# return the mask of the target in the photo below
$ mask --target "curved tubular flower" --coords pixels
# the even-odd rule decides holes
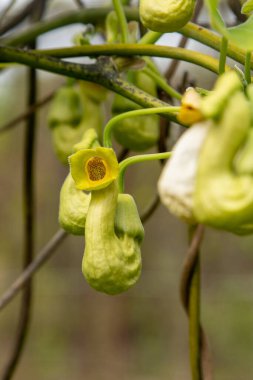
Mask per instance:
[[[251,116],[250,105],[243,93],[238,92],[231,97],[219,122],[212,124],[200,153],[196,179],[196,186],[194,194],[194,207],[196,219],[201,223],[205,223],[217,228],[222,228],[240,234],[252,233],[253,229],[253,180],[252,175],[244,175],[235,171],[233,165],[235,157],[242,148],[248,136],[251,124]]]
[[[72,174],[68,174],[62,186],[60,194],[59,222],[60,226],[66,231],[71,234],[76,235],[84,235],[84,230],[86,218],[90,201],[90,194],[87,194],[82,191],[77,189],[74,181],[71,175]]]
[[[92,191],[91,199],[86,221],[85,230],[85,235],[86,243],[82,266],[82,270],[85,277],[90,286],[101,292],[114,295],[125,291],[137,281],[140,275],[141,269],[141,260],[140,245],[144,235],[144,232],[134,200],[129,194],[118,194],[118,189],[117,182],[113,181],[111,184],[102,190]]]
[[[162,32],[162,33],[179,31],[187,22],[189,22],[193,14],[194,9],[196,1],[194,0],[140,0],[140,17],[143,24],[147,28],[157,32]]]
[[[59,223],[63,229],[72,234],[77,235],[84,235],[84,231],[86,218],[90,201],[90,194],[85,193],[81,190],[77,189],[74,181],[70,173],[69,173],[64,182],[62,186],[60,194],[59,217]],[[82,139],[79,143],[74,146],[75,151],[89,147],[95,147],[99,146],[98,139],[97,135],[94,129],[91,129],[86,131]]]
[[[169,208],[171,212],[190,223],[202,223],[213,227],[227,230],[239,234],[253,233],[253,171],[252,167],[253,159],[252,147],[253,139],[251,86],[248,87],[248,99],[239,85],[227,86],[228,92],[223,88],[219,88],[221,83],[226,83],[225,77],[232,79],[231,75],[225,74],[223,78],[219,79],[214,91],[204,98],[205,105],[204,109],[208,111],[209,102],[213,119],[206,120],[194,125],[180,138],[173,151],[172,158],[166,165],[158,184],[160,196],[164,204]],[[214,103],[220,98],[219,105]]]
[[[93,149],[82,149],[78,151],[69,157],[69,159],[71,174],[75,182],[77,189],[90,191],[102,189],[106,187],[117,178],[119,170],[118,162],[114,151],[110,148],[97,147]]]

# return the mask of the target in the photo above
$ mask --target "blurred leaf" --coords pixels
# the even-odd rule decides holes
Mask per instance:
[[[205,0],[205,3],[208,9],[210,20],[212,27],[216,30],[226,38],[233,43],[248,51],[253,50],[253,14],[243,23],[235,27],[227,28],[223,19],[219,11],[218,7],[220,0]],[[252,0],[248,0],[244,5],[244,8],[248,4],[247,8],[252,9]]]

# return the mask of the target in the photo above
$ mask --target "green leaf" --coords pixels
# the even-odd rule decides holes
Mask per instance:
[[[223,19],[219,11],[218,7],[220,0],[205,0],[205,3],[208,9],[210,20],[212,27],[231,42],[243,48],[247,51],[253,51],[253,14],[243,23],[235,27],[227,28]],[[252,9],[252,0],[248,0],[251,4]]]
[[[241,11],[242,14],[244,14],[248,15],[252,13],[253,11],[253,0],[247,0],[243,5]]]

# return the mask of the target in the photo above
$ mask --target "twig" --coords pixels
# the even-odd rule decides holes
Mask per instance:
[[[26,5],[22,10],[15,15],[8,21],[2,25],[0,27],[0,35],[2,35],[7,32],[14,27],[15,27],[23,21],[30,13],[32,9],[33,5],[33,1],[32,1]]]
[[[27,109],[26,111],[15,118],[9,122],[4,125],[4,126],[0,128],[0,134],[5,132],[17,126],[18,124],[26,119],[40,107],[44,106],[46,104],[52,99],[54,95],[56,90],[53,91],[41,100],[37,102],[28,108]]]
[[[119,153],[117,157],[118,161],[119,162],[120,162],[125,159],[128,155],[129,153],[129,149],[125,148],[123,148]]]
[[[34,253],[34,231],[35,213],[34,190],[34,169],[36,118],[35,113],[31,113],[27,120],[25,135],[24,158],[23,189],[24,215],[24,229],[23,267],[25,268],[32,262]],[[14,374],[22,354],[26,341],[29,328],[32,308],[32,283],[30,278],[26,283],[26,287],[22,295],[20,315],[19,316],[19,323],[13,347],[4,369],[3,380],[10,380]],[[28,96],[28,106],[32,105],[36,102],[37,84],[36,72],[35,69],[30,69],[28,81],[29,85]],[[39,19],[43,13],[46,2],[41,0],[34,0],[32,12],[32,20],[35,21]],[[36,41],[30,44],[30,48],[36,48]]]
[[[199,250],[201,242],[203,238],[204,228],[202,225],[198,225],[196,228],[191,240],[187,253],[183,267],[180,284],[180,291],[182,304],[189,318],[190,336],[190,348],[192,372],[194,380],[212,380],[212,374],[211,357],[207,340],[205,333],[201,326],[199,321],[200,307],[199,305],[200,301],[199,297],[200,275]]]
[[[143,213],[140,218],[143,224],[152,216],[158,207],[160,203],[160,199],[158,195],[159,194],[157,194],[154,199]]]
[[[85,7],[84,2],[83,4],[82,0],[74,0],[74,1],[76,4],[80,9],[84,9]]]
[[[234,14],[239,22],[245,22],[247,19],[246,15],[242,14],[241,11],[241,4],[239,0],[228,0],[228,4],[231,10]]]
[[[10,302],[19,292],[27,283],[38,270],[42,267],[44,263],[46,263],[49,258],[51,258],[56,249],[68,235],[64,230],[59,230],[40,251],[36,257],[26,268],[13,283],[9,288],[5,291],[0,300],[0,310],[1,310],[10,303]]]
[[[24,255],[23,262],[23,267],[25,268],[29,265],[33,258],[34,240],[34,193],[33,186],[34,180],[33,176],[34,156],[35,126],[35,116],[33,112],[27,120],[25,141],[24,174],[23,184],[24,188],[23,192],[24,206],[24,221],[25,233],[23,255]],[[28,331],[30,319],[32,298],[32,284],[30,279],[22,296],[21,307],[18,327],[13,348],[7,362],[2,379],[5,380],[10,380],[16,368],[24,346]],[[29,92],[29,104],[33,104],[35,100],[36,88],[36,75],[34,69],[29,69],[29,81],[30,85]]]
[[[4,20],[8,13],[15,4],[16,2],[16,0],[11,0],[9,4],[7,6],[2,12],[0,15],[0,28],[2,24],[3,19]]]

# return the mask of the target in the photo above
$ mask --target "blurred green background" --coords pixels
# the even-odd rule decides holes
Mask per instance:
[[[145,225],[145,239],[142,247],[143,265],[142,275],[135,287],[124,294],[112,297],[98,293],[88,286],[81,273],[81,263],[84,247],[84,238],[69,236],[34,278],[33,316],[28,339],[21,362],[14,378],[18,380],[67,380],[71,379],[106,380],[190,380],[188,357],[187,319],[179,302],[179,280],[187,244],[187,226],[169,214],[163,206],[159,207],[152,217]],[[201,255],[202,275],[202,321],[209,338],[213,356],[216,380],[249,380],[253,378],[253,237],[237,237],[230,234],[207,229]],[[23,231],[22,212],[22,174],[24,127],[21,123],[17,128],[0,136],[0,294],[4,292],[21,271]],[[38,112],[36,152],[36,253],[57,231],[59,192],[67,171],[57,160],[52,150],[50,132],[47,127],[48,105]],[[22,68],[17,68],[0,75],[0,121],[1,125],[24,111],[25,107],[27,71]],[[156,185],[160,170],[159,163],[145,163],[129,168],[126,179],[126,190],[134,195],[140,212],[144,211],[156,192]],[[3,367],[12,346],[17,326],[20,302],[20,295],[0,313],[0,372]],[[39,72],[39,99],[58,86],[64,78]],[[191,66],[181,65],[178,76],[187,68],[193,80],[201,87],[214,79],[209,75],[199,76],[197,70]],[[41,42],[52,44],[51,34]]]

